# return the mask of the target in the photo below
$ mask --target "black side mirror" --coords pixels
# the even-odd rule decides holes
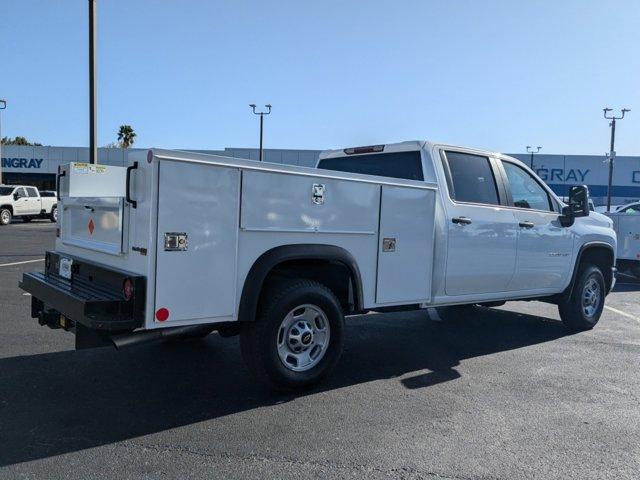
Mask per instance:
[[[14,200],[18,200],[20,198],[18,193],[17,192],[13,194],[13,196]]]
[[[573,223],[575,218],[589,216],[588,189],[585,185],[577,185],[570,188],[568,206],[563,207],[561,216],[560,217],[560,221],[563,226],[571,226]]]

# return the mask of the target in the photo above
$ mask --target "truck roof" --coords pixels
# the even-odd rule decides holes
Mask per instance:
[[[435,146],[447,148],[461,148],[467,151],[483,155],[492,155],[510,159],[522,163],[521,161],[513,157],[497,152],[462,146],[424,140],[411,140],[400,142],[374,145],[341,149],[331,149],[321,152],[318,160],[329,158],[343,157],[350,154],[359,153],[388,153],[419,150],[423,148],[430,149]]]

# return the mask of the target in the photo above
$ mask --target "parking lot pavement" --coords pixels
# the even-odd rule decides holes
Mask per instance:
[[[425,312],[370,315],[348,318],[345,352],[336,370],[322,386],[301,395],[273,395],[254,384],[241,363],[237,339],[224,339],[215,335],[196,343],[150,345],[119,352],[109,348],[73,352],[73,335],[41,327],[29,317],[29,299],[16,286],[23,271],[42,269],[40,262],[0,266],[0,478],[263,478],[552,479],[637,479],[640,468],[640,285],[628,278],[610,296],[601,322],[593,331],[569,335],[558,320],[556,307],[538,302],[511,302],[497,309],[476,308],[461,317],[432,321]],[[45,249],[53,246],[54,226],[16,223],[0,229],[1,264],[40,258]]]

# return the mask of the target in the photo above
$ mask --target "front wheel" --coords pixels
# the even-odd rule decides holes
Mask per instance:
[[[317,382],[335,366],[341,354],[343,344],[344,318],[339,302],[331,290],[317,282],[306,280],[285,281],[274,285],[264,296],[264,300],[260,302],[258,318],[253,322],[245,324],[240,334],[240,340],[242,356],[248,368],[253,375],[273,388],[280,390],[291,390],[307,387]]]
[[[604,306],[606,288],[603,275],[600,269],[594,265],[588,264],[581,267],[577,280],[570,297],[561,302],[558,306],[560,317],[564,324],[572,330],[585,330],[592,329],[598,322],[603,310]]]
[[[11,223],[12,217],[12,211],[6,208],[2,208],[1,210],[0,208],[0,225],[7,225]]]

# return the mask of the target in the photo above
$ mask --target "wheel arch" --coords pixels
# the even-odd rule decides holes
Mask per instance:
[[[603,242],[589,242],[581,246],[576,258],[573,268],[572,276],[569,285],[562,294],[566,296],[571,296],[580,269],[580,265],[584,262],[592,263],[600,268],[605,279],[607,293],[609,292],[613,283],[613,279],[615,263],[615,253],[613,248],[610,244]]]
[[[14,214],[14,212],[13,205],[9,204],[3,204],[1,205],[0,206],[0,210],[5,208],[9,210],[12,214],[13,216]]]
[[[333,290],[332,285],[326,285],[322,278],[318,279],[317,276],[330,275],[344,268],[348,273],[349,291],[353,298],[353,305],[346,309],[352,312],[362,311],[363,307],[363,300],[362,279],[357,263],[352,255],[345,249],[334,245],[312,244],[294,244],[278,246],[265,252],[255,261],[244,280],[237,317],[241,321],[255,321],[260,296],[266,284],[272,276],[289,272],[301,272],[300,268],[311,267],[312,275],[303,275],[299,278],[307,278],[319,281]]]

